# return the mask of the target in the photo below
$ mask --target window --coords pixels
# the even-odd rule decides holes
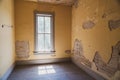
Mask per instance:
[[[35,15],[36,19],[36,23],[35,36],[35,53],[53,53],[54,51],[54,36],[53,38],[54,34],[53,31],[54,33],[53,26],[53,14],[46,14],[36,13]]]

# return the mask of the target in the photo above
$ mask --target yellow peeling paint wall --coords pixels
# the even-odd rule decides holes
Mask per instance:
[[[70,55],[65,53],[65,50],[70,50],[71,48],[71,7],[66,6],[62,5],[56,5],[43,3],[39,3],[39,4],[35,2],[30,1],[16,0],[15,1],[15,24],[16,28],[15,32],[16,36],[16,42],[17,40],[22,41],[29,41],[30,47],[30,57],[26,59],[23,59],[17,58],[17,60],[26,60],[41,59],[58,58],[66,58],[70,57]],[[34,31],[35,27],[34,24],[35,26],[34,19],[34,12],[37,8],[38,11],[47,12],[54,12],[55,14],[55,26],[54,24],[55,30],[55,48],[56,52],[54,57],[54,55],[34,55],[33,50],[34,52]]]
[[[14,50],[15,52],[14,47],[14,28],[11,28],[7,26],[12,26],[14,27],[14,16],[13,18],[14,14],[14,12],[13,8],[14,10],[13,0],[0,0],[0,76],[1,78],[13,63],[14,63],[15,59]],[[6,26],[2,28],[1,25],[5,25]]]
[[[72,11],[72,50],[73,48],[73,47],[75,39],[77,39],[81,40],[83,46],[84,52],[85,57],[92,61],[94,57],[96,51],[98,51],[106,63],[109,59],[111,55],[112,51],[112,47],[114,44],[115,46],[117,42],[120,41],[120,28],[115,29],[111,31],[110,30],[108,26],[108,21],[111,20],[120,20],[120,5],[117,4],[116,0],[84,0],[78,0],[79,2],[79,4],[75,6],[73,6]],[[91,20],[95,22],[95,26],[91,29],[83,29],[82,24],[89,20]],[[103,15],[103,14],[107,14],[105,18]]]

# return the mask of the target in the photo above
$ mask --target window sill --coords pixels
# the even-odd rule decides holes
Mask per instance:
[[[40,51],[36,52],[38,51],[33,51],[34,55],[48,55],[55,54],[55,51],[51,52],[38,52]]]

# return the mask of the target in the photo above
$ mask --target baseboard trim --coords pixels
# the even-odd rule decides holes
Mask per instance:
[[[7,79],[13,70],[15,66],[15,62],[14,64],[12,64],[6,72],[0,79],[1,80],[7,80]]]
[[[16,65],[22,65],[35,64],[40,64],[53,63],[62,62],[66,62],[71,61],[71,58],[57,58],[53,59],[44,59],[32,60],[28,60],[16,61]]]
[[[77,64],[73,59],[72,62],[84,71],[97,80],[108,80],[108,78],[104,77],[96,72],[87,67],[82,64]]]

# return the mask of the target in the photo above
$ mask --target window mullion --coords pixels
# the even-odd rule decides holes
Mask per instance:
[[[50,31],[51,29],[50,34],[50,38],[52,50],[53,52],[54,48],[53,37],[53,18],[51,16],[50,20],[51,18],[50,23]]]
[[[38,21],[38,17],[37,15],[37,20],[36,25],[37,23],[36,27],[37,25],[36,30],[36,39],[37,37],[36,42],[36,47],[37,45],[36,49],[38,52],[38,33],[37,35],[38,31],[38,25],[39,27]]]
[[[45,50],[45,16],[44,18],[44,52]]]

